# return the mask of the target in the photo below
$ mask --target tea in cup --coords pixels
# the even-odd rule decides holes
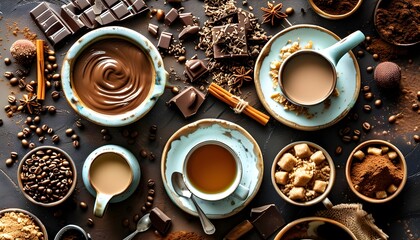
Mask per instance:
[[[279,71],[279,85],[284,96],[291,102],[297,105],[304,106],[309,106],[316,105],[324,101],[334,92],[337,81],[336,65],[342,56],[365,39],[364,34],[360,31],[356,31],[335,44],[325,49],[319,51],[308,49],[300,50],[287,57],[282,64]]]
[[[125,194],[124,198],[128,197],[129,189],[131,189],[133,184],[139,183],[137,181],[140,177],[140,169],[136,158],[128,151],[120,147],[113,145],[106,145],[96,150],[88,156],[87,162],[89,161],[87,165],[88,181],[96,193],[96,198],[94,208],[94,215],[98,217],[102,217],[105,211],[107,205],[112,198],[118,196]]]
[[[183,168],[185,182],[190,191],[196,196],[204,200],[215,201],[223,199],[233,194],[240,199],[244,199],[248,196],[249,188],[240,184],[242,176],[242,167],[241,162],[238,156],[230,147],[223,143],[218,141],[206,141],[198,144],[190,150],[186,157]]]

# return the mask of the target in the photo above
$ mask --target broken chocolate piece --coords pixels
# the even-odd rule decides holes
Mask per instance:
[[[208,68],[207,67],[202,60],[196,59],[192,59],[194,60],[188,60],[185,64],[185,74],[187,75],[191,82],[193,82],[198,79],[203,75],[208,72]]]
[[[154,24],[150,23],[149,22],[148,29],[149,33],[153,35],[155,37],[157,36],[158,32],[158,26]]]
[[[165,16],[164,23],[168,26],[170,26],[179,16],[179,15],[178,11],[174,8],[172,8]]]
[[[193,16],[191,12],[187,12],[189,13],[180,13],[179,16],[180,19],[183,24],[183,25],[187,26],[190,25],[194,25]]]
[[[178,38],[182,40],[189,37],[197,34],[200,29],[198,26],[193,26],[189,25],[187,26],[179,33]]]
[[[226,25],[213,27],[212,32],[213,43],[214,57],[215,59],[222,58],[245,57],[248,56],[248,50],[245,29],[237,24],[228,24]]]
[[[172,33],[166,32],[162,32],[159,39],[158,43],[158,47],[165,49],[169,49],[172,39]]]
[[[260,207],[251,209],[251,221],[253,225],[262,237],[265,239],[269,238],[272,234],[285,224],[284,220],[277,208],[274,204],[271,204]]]
[[[190,117],[196,113],[204,101],[205,99],[205,95],[201,92],[195,88],[191,86],[186,89],[169,100],[168,104],[170,105],[175,104],[184,116],[186,118]]]
[[[151,211],[149,216],[151,221],[152,226],[157,230],[160,234],[165,235],[167,234],[171,226],[171,219],[163,212],[157,207],[154,207]]]

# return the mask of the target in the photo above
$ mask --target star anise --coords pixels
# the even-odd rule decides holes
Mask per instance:
[[[271,22],[272,27],[273,26],[275,25],[275,21],[278,20],[282,19],[287,18],[287,14],[281,12],[283,5],[282,3],[275,5],[273,3],[269,2],[267,2],[268,8],[262,7],[261,8],[262,11],[264,12],[263,17],[263,23]]]
[[[233,74],[234,78],[232,85],[236,85],[237,83],[237,87],[241,87],[244,81],[249,82],[253,80],[254,79],[250,76],[249,75],[252,71],[252,69],[246,70],[244,66],[240,66],[242,67],[235,68],[235,72],[237,72]]]
[[[21,111],[30,113],[30,114],[34,113],[34,111],[38,110],[38,108],[42,105],[39,103],[38,102],[36,94],[30,93],[28,94],[23,94],[23,96],[20,100],[20,105],[19,109],[21,109]]]

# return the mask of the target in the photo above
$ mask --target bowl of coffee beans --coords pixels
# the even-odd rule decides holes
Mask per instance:
[[[24,196],[30,201],[36,204],[47,207],[55,206],[65,201],[72,193],[76,186],[77,174],[75,165],[71,157],[64,151],[58,147],[50,146],[40,146],[30,151],[24,156],[19,165],[17,175],[19,186]]]
[[[349,155],[346,165],[346,179],[353,193],[363,200],[372,203],[382,203],[387,202],[394,198],[402,191],[407,179],[407,167],[404,155],[400,151],[397,147],[387,141],[379,140],[368,140],[358,145]]]
[[[336,20],[343,19],[348,17],[358,10],[364,0],[308,0],[308,1],[315,12],[322,17],[327,19]]]

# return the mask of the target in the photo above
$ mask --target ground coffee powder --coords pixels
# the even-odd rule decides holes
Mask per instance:
[[[353,162],[351,170],[351,179],[353,184],[358,186],[358,191],[364,195],[375,199],[376,192],[381,191],[386,191],[389,186],[394,185],[398,187],[402,180],[404,174],[399,161],[395,163],[389,159],[387,155],[373,155],[369,154],[360,162],[356,161]]]
[[[358,1],[359,0],[313,0],[313,1],[318,8],[327,13],[335,15],[340,15],[345,14],[351,11],[357,5]]]

